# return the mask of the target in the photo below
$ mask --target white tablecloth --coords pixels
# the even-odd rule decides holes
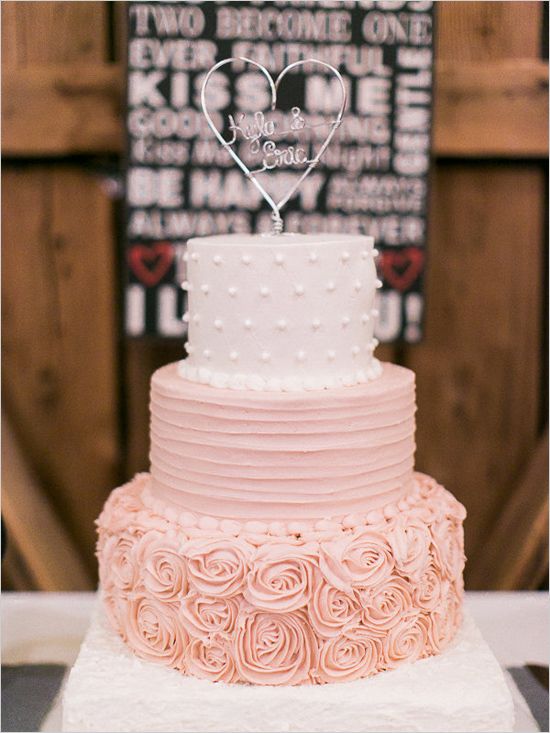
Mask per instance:
[[[2,664],[57,663],[73,665],[88,625],[94,601],[94,593],[4,593],[2,597]],[[467,606],[502,667],[521,666],[528,664],[549,665],[548,631],[549,602],[547,593],[522,592],[468,592],[466,600]],[[518,699],[518,731],[537,730],[520,699]],[[42,730],[59,730],[59,709],[55,708],[45,722]]]

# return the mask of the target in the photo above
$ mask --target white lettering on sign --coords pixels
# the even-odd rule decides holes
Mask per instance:
[[[351,16],[349,12],[320,10],[313,11],[296,7],[279,9],[272,6],[265,8],[256,8],[249,5],[237,8],[235,4],[229,3],[217,9],[216,16],[216,32],[219,39],[259,39],[272,41],[281,40],[304,40],[346,42],[351,41]]]
[[[405,68],[431,69],[433,54],[431,48],[420,48],[402,47],[397,49],[397,62],[400,67]]]
[[[394,143],[394,167],[397,173],[404,175],[417,176],[427,173],[429,166],[429,135],[431,119],[431,91],[432,83],[431,60],[431,49],[424,49],[420,52],[406,48],[399,48],[397,55],[398,68],[403,62],[407,71],[400,71],[396,78],[396,111]],[[415,64],[420,67],[415,69]]]
[[[190,183],[191,199],[192,208],[209,207],[214,209],[235,206],[250,210],[258,210],[263,200],[260,193],[242,175],[240,171],[232,170],[225,172],[217,170],[198,170],[191,171]],[[319,193],[325,181],[325,175],[316,172],[309,175],[295,194],[299,199],[299,206],[305,211],[313,210],[317,206]],[[280,198],[291,186],[302,173],[282,171],[271,174],[271,189],[276,197]]]
[[[188,163],[189,159],[189,143],[185,142],[165,140],[157,140],[149,137],[147,138],[139,138],[131,142],[130,151],[132,159],[139,163],[159,163],[165,165],[184,165]]]
[[[164,208],[172,208],[183,204],[182,191],[183,171],[171,168],[162,169],[157,171],[152,169],[141,167],[135,167],[130,170],[128,176],[128,189],[127,196],[129,204],[135,206],[150,206],[157,205]]]
[[[279,71],[286,66],[297,61],[314,58],[329,64],[339,69],[342,73],[357,77],[363,76],[369,73],[376,73],[382,76],[391,76],[392,69],[384,64],[384,56],[382,47],[357,46],[352,44],[299,42],[268,42],[236,41],[232,45],[231,56],[249,58],[263,65],[272,73]]]
[[[316,74],[312,74],[306,78],[305,87],[305,105],[310,113],[319,113],[326,114],[337,113],[341,104],[342,94],[339,81],[333,77],[329,78]],[[344,75],[343,78],[347,96],[349,97],[351,89],[350,79]]]
[[[186,140],[208,136],[210,138],[210,132],[204,116],[201,112],[190,107],[179,110],[175,110],[170,107],[164,107],[154,110],[142,106],[131,110],[128,114],[128,128],[133,137],[144,137],[153,136],[159,139],[175,137]],[[219,113],[213,113],[211,117],[215,120],[221,120]]]
[[[405,296],[405,311],[407,318],[407,324],[405,330],[405,337],[409,342],[414,343],[418,342],[422,336],[421,326],[423,311],[423,300],[421,294],[412,292]]]
[[[375,328],[375,336],[381,341],[391,341],[398,337],[400,332],[402,323],[401,302],[401,297],[397,292],[391,291],[377,293],[377,308],[379,312],[379,316]]]
[[[205,23],[204,14],[200,8],[190,3],[164,5],[160,3],[133,3],[130,8],[130,15],[135,24],[135,31],[138,36],[148,35],[151,29],[159,36],[178,36],[195,37],[201,34],[204,29]]]
[[[158,290],[158,300],[159,304],[158,317],[158,326],[160,334],[169,337],[176,337],[183,336],[186,331],[186,327],[178,313],[178,300],[177,302],[178,293],[177,286],[173,285],[161,285]]]
[[[236,93],[235,104],[238,109],[245,113],[269,108],[271,101],[271,97],[263,77],[256,73],[251,73],[243,72],[236,80],[235,85]],[[220,109],[213,106],[208,103],[208,106],[214,109]]]
[[[349,97],[345,117],[319,163],[293,196],[283,214],[286,231],[372,234],[381,252],[383,288],[379,296],[381,319],[376,336],[385,341],[399,337],[416,342],[422,331],[422,271],[425,259],[427,178],[430,161],[433,50],[432,3],[425,0],[267,0],[219,2],[153,0],[129,3],[127,132],[129,136],[129,164],[127,176],[127,235],[132,251],[125,316],[126,332],[137,337],[148,332],[181,339],[186,294],[172,283],[176,269],[173,251],[181,249],[188,238],[226,232],[270,231],[271,215],[255,187],[241,175],[227,151],[217,143],[200,109],[200,91],[207,72],[218,61],[229,56],[249,58],[264,66],[274,79],[287,65],[313,58],[339,69]],[[273,200],[281,200],[322,145],[341,101],[339,83],[319,65],[291,70],[279,87],[277,108],[271,111],[271,92],[264,76],[243,62],[234,62],[211,76],[206,98],[214,124],[248,168],[261,178]],[[297,132],[291,125],[293,107],[308,123]]]
[[[189,103],[189,78],[187,74],[182,72],[177,72],[171,75],[170,98],[170,102],[172,106],[178,109],[186,107]]]
[[[325,166],[330,169],[337,170],[345,169],[350,173],[358,173],[366,169],[377,171],[386,171],[390,168],[392,152],[390,146],[386,145],[382,146],[366,145],[343,145],[335,144],[328,147],[324,154],[323,161]]]
[[[194,211],[134,209],[131,214],[128,224],[128,235],[135,238],[154,239],[165,239],[188,238],[192,236],[203,236],[217,233],[221,231],[232,231],[236,233],[243,233],[250,232],[250,213],[239,211],[230,212],[212,211],[208,208]]]
[[[157,88],[158,84],[167,77],[163,72],[148,72],[134,71],[129,73],[128,81],[129,87],[129,103],[133,106],[147,104],[153,107],[160,107],[166,105],[166,100]]]
[[[207,69],[215,64],[217,47],[214,42],[207,40],[190,41],[185,39],[171,40],[173,39],[162,40],[150,38],[140,38],[129,41],[129,64],[131,68],[140,69],[154,68],[159,69],[171,69],[183,71],[193,71]]]
[[[360,80],[357,85],[357,97],[356,108],[359,113],[366,115],[386,115],[390,113],[391,109],[391,101],[390,97],[391,87],[391,80],[385,78],[371,77],[367,77]]]
[[[378,11],[372,11],[367,13],[363,21],[362,28],[363,37],[367,43],[378,44],[399,44],[426,45],[432,42],[432,23],[431,16],[426,14],[417,14],[404,12],[400,13],[386,13]]]
[[[362,175],[358,177],[351,178],[345,175],[339,174],[331,176],[327,194],[327,204],[332,208],[347,211],[375,211],[379,213],[393,211],[422,211],[426,185],[422,178],[409,178],[404,176],[376,175]]]
[[[143,286],[138,284],[129,284],[126,290],[125,313],[125,325],[126,333],[131,336],[141,336],[145,331],[145,290]]]
[[[208,108],[214,112],[218,110],[225,109],[231,102],[231,97],[228,78],[223,72],[219,71],[213,74],[210,78],[205,96]],[[205,74],[201,74],[196,77],[194,84],[194,102],[197,108],[200,109],[200,96]]]

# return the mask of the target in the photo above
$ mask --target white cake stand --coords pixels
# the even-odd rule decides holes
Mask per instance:
[[[466,614],[464,624],[451,648],[441,655],[355,682],[320,686],[268,687],[214,683],[180,675],[178,672],[137,659],[108,626],[102,611],[98,608],[66,686],[63,699],[63,731],[132,732],[205,732],[228,733],[263,732],[353,733],[394,731],[445,732],[493,731],[503,733],[514,730],[514,708],[512,698],[499,665],[471,617]]]

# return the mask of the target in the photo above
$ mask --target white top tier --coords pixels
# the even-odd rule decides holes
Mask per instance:
[[[310,235],[284,234],[279,235],[223,235],[192,239],[188,242],[186,287],[189,297],[187,359],[180,364],[180,372],[185,378],[222,388],[282,390],[322,389],[356,384],[377,377],[381,367],[372,354],[377,342],[373,337],[375,291],[378,286],[372,237],[335,234]]]

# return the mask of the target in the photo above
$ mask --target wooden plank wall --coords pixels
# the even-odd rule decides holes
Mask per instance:
[[[506,506],[532,454],[540,431],[542,304],[543,300],[544,192],[544,169],[538,161],[524,160],[520,149],[504,145],[504,150],[477,151],[475,142],[470,154],[436,161],[432,188],[429,263],[426,287],[427,307],[425,339],[421,345],[406,349],[402,362],[417,372],[418,398],[418,441],[417,466],[437,477],[467,506],[466,545],[470,561],[467,578],[469,587],[492,587],[491,574],[479,571],[488,535]],[[456,69],[469,64],[492,65],[498,79],[498,69],[526,63],[540,56],[543,3],[446,2],[439,13],[437,60]],[[513,563],[520,535],[510,535],[502,562]],[[534,584],[542,580],[547,569],[541,565],[536,576],[524,582]],[[492,85],[485,89],[490,104],[495,90]],[[498,125],[486,132],[498,138]],[[528,110],[529,93],[521,105]]]
[[[545,161],[548,151],[548,68],[541,56],[543,2],[453,2],[438,2],[435,126],[425,341],[418,346],[381,346],[380,356],[406,365],[418,372],[418,468],[436,476],[465,503],[469,511],[466,532],[469,561],[467,583],[470,588],[538,587],[546,571],[544,504],[547,481],[544,465],[544,417],[541,401],[546,376],[542,348],[545,294]],[[121,123],[124,20],[123,3],[81,2],[3,2],[4,211],[3,284],[4,403],[15,432],[60,521],[67,530],[93,581],[93,520],[111,486],[148,466],[148,385],[152,370],[181,356],[181,344],[165,342],[117,342],[116,248],[113,211],[98,178],[87,173],[92,156],[121,153],[123,140]],[[66,587],[83,587],[77,572]],[[498,559],[508,572],[494,572]]]
[[[119,397],[116,324],[115,265],[112,208],[99,179],[87,172],[86,160],[73,160],[62,147],[52,152],[52,158],[28,159],[23,153],[15,158],[8,147],[2,173],[2,216],[3,402],[19,441],[61,523],[68,528],[75,551],[83,558],[91,587],[96,574],[94,556],[94,519],[110,490],[120,478]],[[106,2],[8,2],[2,4],[2,57],[4,80],[13,73],[47,71],[50,65],[63,66],[77,79],[79,67],[107,62],[108,16]],[[57,123],[37,109],[31,119],[40,138],[48,138]],[[3,99],[4,122],[10,123],[10,98]],[[67,578],[67,588],[83,585],[79,578]],[[6,480],[4,491],[25,491],[25,486],[13,487]],[[32,547],[27,561],[32,563]]]

